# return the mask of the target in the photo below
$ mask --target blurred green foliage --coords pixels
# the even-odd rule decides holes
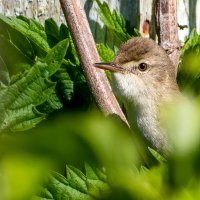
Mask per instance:
[[[189,37],[187,38],[184,46],[181,50],[181,61],[179,69],[178,78],[178,82],[181,89],[181,90],[186,91],[190,93],[192,93],[192,95],[198,96],[200,93],[199,87],[200,79],[200,70],[199,66],[200,60],[200,37],[197,33],[195,29],[191,32],[191,33]]]
[[[118,200],[153,199],[181,199],[188,200],[200,198],[200,127],[199,123],[200,119],[199,80],[200,37],[194,30],[187,39],[181,51],[181,61],[178,76],[178,84],[187,97],[168,107],[163,121],[169,133],[174,149],[173,153],[166,159],[152,149],[146,154],[147,147],[143,146],[126,127],[120,120],[113,116],[104,118],[94,106],[91,98],[69,30],[63,23],[60,27],[51,19],[46,20],[44,26],[33,20],[22,16],[15,18],[0,15],[0,133],[0,200],[56,199],[114,199]],[[138,35],[137,31],[129,28],[127,23],[122,16],[115,11],[111,13],[107,4],[97,1],[101,18],[105,25],[118,39],[115,49],[108,48],[108,44],[98,44],[97,47],[102,61],[107,62],[111,61],[115,55],[117,46],[134,35]],[[158,161],[151,163],[152,157]]]

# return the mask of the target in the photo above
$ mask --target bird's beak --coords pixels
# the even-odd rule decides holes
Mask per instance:
[[[109,63],[95,63],[94,66],[101,69],[108,70],[114,72],[119,72],[124,71],[124,68],[121,67],[116,65],[117,64],[115,64],[111,62]]]

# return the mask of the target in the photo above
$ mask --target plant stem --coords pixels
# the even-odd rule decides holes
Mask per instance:
[[[176,1],[174,0],[156,0],[156,22],[158,39],[159,43],[168,53],[171,59],[177,70],[179,62],[180,52],[180,46],[178,36],[178,26],[176,12]]]
[[[114,95],[107,79],[103,71],[94,67],[94,63],[99,62],[100,60],[96,47],[85,13],[79,1],[80,0],[60,0],[61,6],[65,16],[67,23],[72,35],[76,48],[80,58],[85,76],[88,84],[94,97],[97,104],[104,113],[105,115],[116,114],[128,125],[128,123]]]

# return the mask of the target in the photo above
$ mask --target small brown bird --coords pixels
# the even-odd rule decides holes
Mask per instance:
[[[102,69],[110,70],[112,72],[112,87],[115,95],[124,106],[126,111],[129,123],[133,128],[136,124],[144,137],[153,148],[162,153],[168,152],[170,147],[167,135],[165,131],[160,125],[159,114],[160,106],[164,103],[172,102],[180,93],[176,80],[176,69],[172,62],[163,48],[156,44],[156,42],[150,39],[138,37],[136,37],[129,40],[121,46],[117,55],[113,62],[109,63],[95,63],[95,66]]]

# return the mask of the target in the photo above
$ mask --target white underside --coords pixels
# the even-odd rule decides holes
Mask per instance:
[[[148,141],[158,150],[162,150],[167,149],[167,139],[166,135],[159,125],[159,120],[157,119],[158,115],[157,113],[158,109],[155,102],[155,101],[159,100],[152,97],[152,93],[158,93],[159,97],[159,91],[155,91],[151,86],[151,90],[149,89],[148,84],[144,82],[141,78],[133,74],[127,74],[113,73],[113,80],[112,84],[113,90],[115,94],[124,105],[127,113],[129,123],[133,127],[136,123],[146,139]],[[137,117],[135,115],[137,111]]]

